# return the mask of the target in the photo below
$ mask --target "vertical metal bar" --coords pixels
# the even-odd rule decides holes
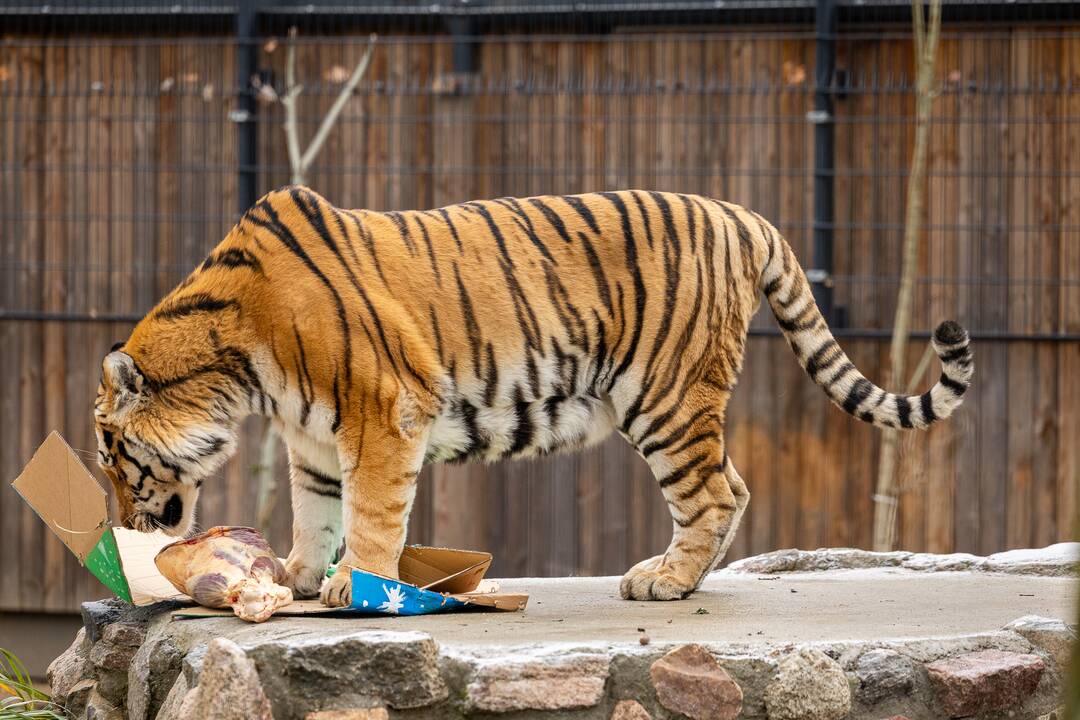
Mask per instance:
[[[835,134],[832,87],[835,69],[837,18],[836,0],[816,0],[816,40],[814,108],[808,119],[815,125],[814,140],[814,202],[812,267],[807,273],[815,300],[826,320],[832,323],[834,319],[832,292],[834,215],[834,170]]]
[[[256,113],[257,109],[251,80],[256,71],[257,51],[255,39],[258,0],[239,0],[236,17],[236,52],[238,103],[234,119],[237,123],[237,158],[238,166],[237,189],[239,212],[243,213],[257,201],[257,130]]]

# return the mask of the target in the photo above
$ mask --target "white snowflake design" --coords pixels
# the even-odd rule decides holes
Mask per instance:
[[[405,596],[401,589],[401,585],[398,585],[391,589],[384,583],[382,586],[387,598],[378,608],[379,610],[394,614],[398,614],[405,603]]]

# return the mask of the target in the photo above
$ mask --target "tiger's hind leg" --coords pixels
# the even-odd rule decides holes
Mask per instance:
[[[734,496],[736,507],[735,513],[731,523],[722,541],[720,549],[710,569],[716,569],[725,557],[734,539],[744,513],[749,503],[750,495],[745,483],[734,467],[730,457],[728,457],[725,469],[725,473],[728,484]]]
[[[650,465],[672,514],[674,525],[673,537],[665,553],[638,563],[624,575],[619,589],[623,598],[638,600],[667,600],[684,598],[696,589],[729,543],[741,511],[732,479],[739,476],[726,472],[730,466],[722,436],[722,417],[728,394],[705,390],[687,394],[688,401],[668,416],[664,415],[651,419],[636,447]],[[740,478],[735,484],[743,497],[742,508],[748,498]]]

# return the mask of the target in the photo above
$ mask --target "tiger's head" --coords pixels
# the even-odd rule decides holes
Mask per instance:
[[[204,478],[216,470],[231,454],[235,444],[235,432],[201,412],[199,404],[178,402],[147,379],[132,356],[122,350],[123,344],[119,344],[104,358],[101,379],[95,404],[95,418],[99,465],[112,484],[118,500],[120,520],[124,527],[144,532],[159,530],[170,536],[184,536],[193,526],[198,495]]]

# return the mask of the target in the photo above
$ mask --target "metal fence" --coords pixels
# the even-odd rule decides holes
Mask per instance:
[[[287,43],[297,47],[301,137],[310,138],[375,33],[374,58],[310,173],[309,184],[339,206],[394,209],[431,207],[474,198],[638,187],[699,193],[745,204],[776,223],[817,278],[838,335],[867,374],[880,379],[898,283],[904,192],[913,139],[913,63],[907,2],[725,0],[721,3],[475,3],[336,6],[242,2],[235,6],[156,3],[0,4],[0,371],[8,382],[0,397],[0,471],[12,479],[48,429],[61,428],[77,447],[93,448],[89,409],[101,356],[159,298],[195,266],[256,196],[288,181],[281,98]],[[977,343],[977,386],[956,421],[927,436],[907,437],[899,535],[904,548],[985,552],[1065,538],[1080,466],[1080,179],[1080,10],[1068,3],[948,2],[938,66],[914,327],[923,338],[938,320],[953,316],[971,328]],[[413,539],[492,548],[501,574],[613,573],[665,547],[671,523],[642,462],[616,442],[580,457],[489,468],[437,468],[427,471],[410,528]],[[835,412],[796,367],[767,312],[755,319],[744,380],[732,403],[729,443],[754,496],[734,556],[792,545],[869,545],[876,435]],[[0,491],[0,542],[27,557],[45,554],[46,572],[5,562],[0,608],[67,607],[93,589],[10,490]],[[243,450],[203,499],[205,522],[252,522],[255,422]],[[283,554],[289,543],[285,502],[275,516],[274,546]]]

